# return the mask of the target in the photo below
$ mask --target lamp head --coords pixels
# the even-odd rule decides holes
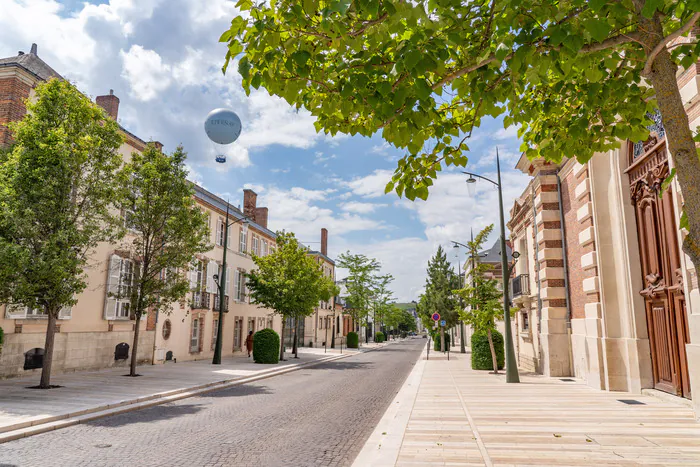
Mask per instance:
[[[219,275],[218,274],[214,274],[213,276],[213,280],[218,282],[219,279]]]
[[[518,259],[520,257],[520,253],[516,251],[513,251],[512,254],[513,259]]]

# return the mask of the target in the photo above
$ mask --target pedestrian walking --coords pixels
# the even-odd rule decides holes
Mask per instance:
[[[248,357],[250,357],[253,350],[253,331],[249,331],[249,333],[246,339],[245,345],[248,353]]]

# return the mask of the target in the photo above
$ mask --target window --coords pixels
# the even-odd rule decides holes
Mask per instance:
[[[172,325],[170,320],[166,319],[163,324],[162,332],[162,336],[164,340],[168,340],[171,334],[172,330]]]
[[[246,297],[246,285],[245,271],[238,269],[234,273],[234,299],[240,302],[244,301]]]
[[[212,346],[211,344],[212,350],[215,350],[218,333],[218,319],[215,318],[213,321],[212,342]]]
[[[194,318],[192,321],[191,337],[190,348],[190,352],[199,352],[200,336],[200,318]]]
[[[521,313],[521,330],[524,331],[528,331],[530,330],[529,319],[529,313],[525,310],[524,309]]]
[[[261,255],[260,254],[259,248],[260,244],[260,240],[258,236],[254,235],[252,235],[252,252],[257,256]]]
[[[131,290],[133,282],[134,265],[134,261],[113,254],[110,259],[108,277],[106,302],[105,311],[105,319],[126,319],[130,318],[130,308]]]
[[[242,335],[243,319],[240,317],[236,317],[234,325],[234,345],[233,350],[240,350],[241,348]]]
[[[242,253],[246,253],[247,249],[247,233],[245,228],[241,228],[239,232],[239,252]]]
[[[265,238],[262,243],[262,247],[261,256],[267,256],[268,254],[268,242]]]

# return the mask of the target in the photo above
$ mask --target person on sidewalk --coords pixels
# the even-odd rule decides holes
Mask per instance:
[[[253,350],[253,331],[249,331],[249,333],[246,339],[245,345],[248,353],[248,357],[251,357],[251,354]]]

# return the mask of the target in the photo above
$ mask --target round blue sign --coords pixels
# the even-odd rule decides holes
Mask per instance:
[[[441,320],[440,323],[441,327],[445,327],[446,326],[446,322],[445,320]]]

